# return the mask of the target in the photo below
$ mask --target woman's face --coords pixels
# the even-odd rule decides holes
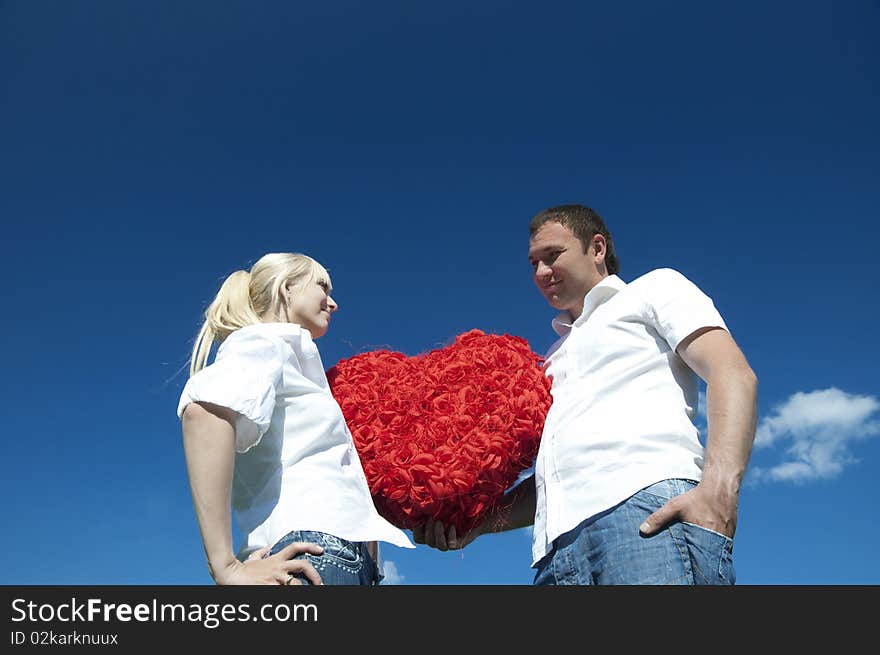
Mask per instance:
[[[313,339],[323,336],[329,328],[332,313],[339,308],[330,295],[331,288],[325,280],[319,280],[309,282],[302,286],[288,284],[286,291],[288,295],[287,316],[288,321],[299,325],[310,332]]]

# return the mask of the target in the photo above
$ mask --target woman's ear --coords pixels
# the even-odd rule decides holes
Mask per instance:
[[[278,289],[277,309],[278,319],[285,321],[289,320],[289,308],[292,300],[293,292],[292,286],[290,283],[286,283]]]

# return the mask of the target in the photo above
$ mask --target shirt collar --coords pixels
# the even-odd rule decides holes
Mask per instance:
[[[248,325],[234,331],[228,338],[233,338],[237,333],[242,335],[253,333],[276,336],[292,346],[302,351],[316,348],[310,331],[296,323],[286,322],[262,322],[260,323]]]
[[[596,284],[585,296],[583,310],[579,317],[572,322],[571,315],[568,311],[564,311],[554,318],[551,325],[556,333],[564,337],[574,326],[578,326],[584,323],[594,311],[626,286],[625,282],[616,275],[609,275]]]
[[[286,336],[299,336],[303,334],[311,338],[311,333],[306,329],[296,323],[288,322],[262,322],[256,324],[248,325],[239,329],[242,331],[249,331],[267,333],[283,337]]]

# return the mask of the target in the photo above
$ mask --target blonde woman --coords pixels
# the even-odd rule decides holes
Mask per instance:
[[[369,585],[378,583],[377,558],[378,540],[414,549],[406,535],[377,514],[355,446],[339,407],[331,394],[315,340],[324,335],[338,306],[332,298],[330,278],[323,265],[299,253],[271,253],[260,258],[249,271],[237,271],[227,278],[207,310],[193,349],[189,379],[181,395],[178,407],[193,502],[211,574],[217,584],[328,584]],[[243,538],[238,555],[233,553],[230,503]],[[205,366],[213,343],[220,343],[214,362]]]

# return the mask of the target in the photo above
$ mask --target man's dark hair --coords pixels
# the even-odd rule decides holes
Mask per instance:
[[[592,208],[576,204],[553,207],[545,210],[536,215],[531,221],[529,227],[530,237],[534,236],[541,226],[549,222],[556,222],[569,229],[581,241],[584,253],[586,253],[594,235],[600,234],[605,238],[606,246],[605,264],[609,274],[618,274],[620,269],[619,262],[615,252],[611,235],[602,218]]]

